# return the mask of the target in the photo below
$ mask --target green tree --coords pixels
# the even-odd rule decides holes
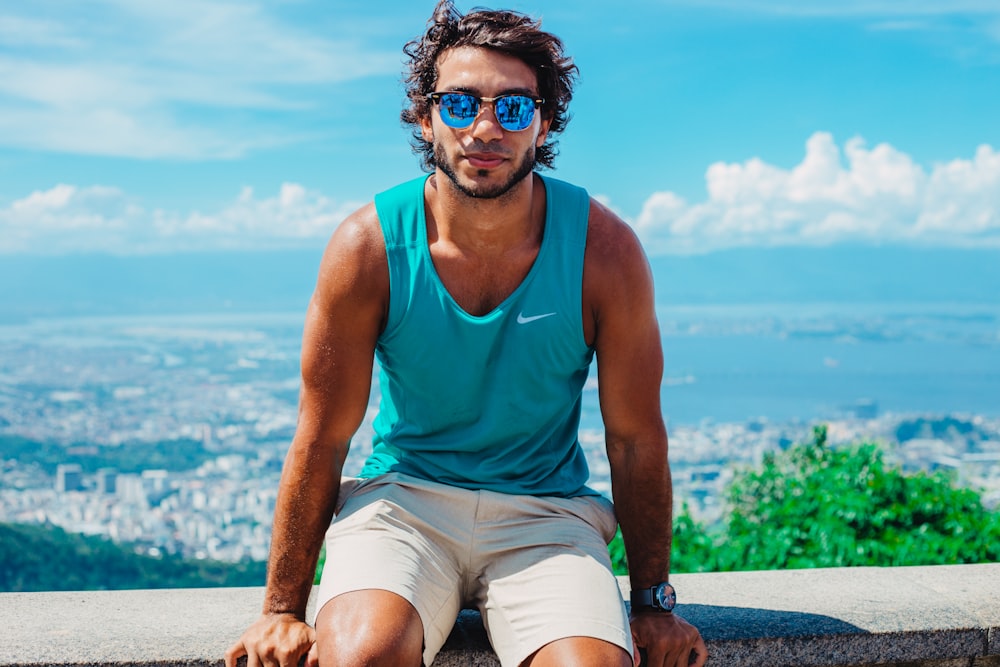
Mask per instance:
[[[703,523],[696,521],[690,512],[689,506],[685,503],[678,514],[674,517],[673,528],[673,546],[671,560],[671,569],[676,572],[692,572],[711,571],[716,569],[716,542]],[[623,540],[619,529],[608,548],[615,574],[620,575],[628,575],[628,570]]]
[[[953,478],[942,472],[908,474],[886,463],[882,449],[872,442],[837,448],[828,446],[826,426],[815,427],[813,441],[765,457],[761,470],[747,472],[733,481],[729,491],[730,512],[718,564],[721,569],[763,569],[873,565],[892,566],[1000,561],[1000,514],[986,510],[977,491],[955,487]]]
[[[760,468],[740,471],[727,490],[729,510],[719,525],[707,526],[694,520],[685,505],[675,518],[672,563],[673,572],[721,571],[823,567],[928,565],[1000,561],[1000,513],[986,510],[976,490],[955,487],[954,479],[944,472],[908,474],[886,462],[883,449],[873,442],[831,448],[825,425],[814,428],[812,441],[767,454]],[[619,535],[608,547],[618,574],[628,573]]]
[[[113,590],[124,589],[259,586],[265,582],[265,564],[261,562],[230,563],[205,560],[186,560],[176,556],[153,557],[136,554],[128,546],[115,544],[102,538],[69,533],[60,528],[48,526],[11,524],[0,524],[0,592],[56,591],[63,590]]]
[[[59,464],[74,463],[80,465],[85,472],[92,473],[103,467],[112,467],[123,473],[137,473],[147,469],[165,469],[171,471],[192,470],[218,454],[205,451],[201,442],[188,439],[183,439],[152,442],[130,442],[115,446],[99,446],[87,443],[76,443],[66,446],[53,442],[36,441],[13,435],[0,435],[0,462],[9,459],[37,465],[50,475],[54,474]]]

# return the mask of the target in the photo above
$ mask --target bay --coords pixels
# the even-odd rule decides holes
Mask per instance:
[[[849,416],[860,409],[899,413],[961,413],[1000,418],[1000,304],[888,303],[840,303],[676,306],[664,303],[658,308],[666,372],[661,395],[664,415],[670,424],[697,424],[706,420],[721,422],[815,420]],[[281,377],[285,393],[296,377],[303,313],[222,313],[210,314],[43,318],[0,328],[0,365],[8,368],[0,384],[11,383],[29,348],[36,351],[35,359],[56,358],[67,371],[49,379],[57,389],[72,390],[74,354],[84,363],[87,355],[79,349],[141,349],[144,360],[148,356],[204,362],[210,350],[219,359],[213,370],[217,382],[267,380]],[[597,392],[599,380],[595,367],[584,395],[584,428],[601,429]],[[240,365],[240,358],[271,359],[280,351],[281,364]]]

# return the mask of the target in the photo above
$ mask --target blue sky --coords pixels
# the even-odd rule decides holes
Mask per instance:
[[[642,0],[618,3],[590,0],[516,0],[505,5],[542,18],[544,27],[560,35],[582,71],[554,176],[584,185],[634,225],[651,254],[688,253],[733,246],[820,245],[843,242],[1000,247],[1000,3],[995,0],[880,0]],[[422,30],[434,2],[387,0],[373,4],[332,0],[78,0],[8,0],[0,4],[0,254],[105,252],[135,254],[207,249],[320,247],[344,215],[383,189],[421,173],[399,122],[401,45]]]

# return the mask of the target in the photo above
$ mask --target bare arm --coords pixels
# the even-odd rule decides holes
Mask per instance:
[[[237,657],[248,655],[248,664],[294,665],[312,646],[315,634],[304,622],[306,607],[322,542],[332,517],[339,492],[341,475],[350,440],[364,418],[369,397],[375,343],[383,325],[388,299],[388,277],[383,242],[372,205],[347,218],[334,234],[322,259],[317,286],[309,306],[304,329],[301,359],[302,377],[297,428],[283,467],[275,510],[265,598],[261,617],[226,654],[226,666],[233,667]]]
[[[596,348],[601,409],[605,428],[614,502],[625,546],[632,589],[646,588],[669,579],[672,533],[672,487],[668,458],[668,441],[660,404],[663,356],[655,308],[653,281],[644,252],[631,229],[606,209],[594,203],[591,212],[584,277],[585,333]],[[698,666],[708,657],[698,631],[674,614],[633,614],[633,633],[637,646],[646,647],[652,665],[686,665],[692,652],[698,656]]]

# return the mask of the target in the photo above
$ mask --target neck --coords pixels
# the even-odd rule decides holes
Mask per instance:
[[[513,186],[509,191],[498,197],[486,199],[472,197],[459,190],[445,174],[438,170],[428,181],[425,193],[428,211],[428,235],[431,242],[441,241],[467,252],[485,255],[502,253],[526,244],[540,241],[544,218],[544,189],[539,178],[532,173]]]

